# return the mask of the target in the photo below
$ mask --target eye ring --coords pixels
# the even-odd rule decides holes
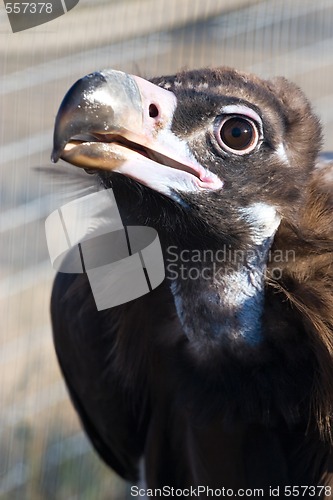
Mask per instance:
[[[247,116],[234,114],[232,115],[225,116],[215,129],[215,136],[219,145],[226,151],[238,155],[243,155],[248,154],[255,149],[259,142],[260,136],[257,124]]]

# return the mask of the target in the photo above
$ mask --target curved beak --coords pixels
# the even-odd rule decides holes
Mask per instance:
[[[104,70],[86,76],[75,83],[65,96],[56,118],[54,134],[54,146],[51,159],[55,162],[60,158],[79,167],[87,169],[99,169],[120,172],[168,196],[177,191],[215,190],[222,188],[222,180],[198,163],[191,153],[185,141],[177,137],[171,130],[173,115],[177,105],[177,98],[173,93],[157,86],[141,78],[113,70]]]

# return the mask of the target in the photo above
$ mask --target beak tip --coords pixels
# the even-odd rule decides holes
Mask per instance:
[[[52,163],[57,163],[59,159],[60,156],[59,153],[54,150],[53,150],[51,154],[51,159]]]

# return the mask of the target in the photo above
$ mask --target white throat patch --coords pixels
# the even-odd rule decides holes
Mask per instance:
[[[248,222],[251,228],[251,232],[252,240],[255,245],[262,245],[267,238],[272,238],[276,232],[281,222],[281,218],[274,207],[266,203],[258,202],[240,210],[241,216],[244,219]]]

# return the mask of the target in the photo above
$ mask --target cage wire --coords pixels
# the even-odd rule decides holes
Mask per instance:
[[[127,485],[101,462],[83,433],[68,396],[54,354],[49,315],[49,298],[54,273],[49,262],[44,233],[44,219],[76,190],[71,184],[64,186],[54,174],[48,178],[34,167],[51,168],[50,156],[54,118],[62,97],[72,83],[85,74],[101,68],[113,68],[147,77],[172,73],[184,69],[226,65],[266,77],[282,75],[294,81],[305,91],[322,120],[324,131],[324,149],[333,151],[333,0],[208,0],[81,0],[73,10],[49,23],[15,34],[11,32],[4,6],[0,5],[0,97],[1,101],[0,142],[0,203],[0,308],[1,316],[0,351],[0,499],[59,500],[123,500],[130,497]],[[56,168],[68,168],[64,164]]]

